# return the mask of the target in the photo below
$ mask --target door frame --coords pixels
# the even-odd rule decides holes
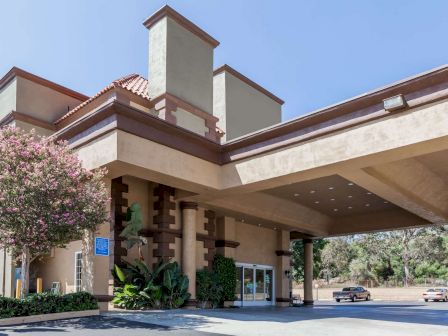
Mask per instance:
[[[254,292],[254,300],[247,301],[243,299],[244,295],[241,295],[241,301],[234,301],[234,305],[243,307],[244,306],[268,306],[275,305],[276,298],[275,267],[270,265],[257,264],[247,263],[235,262],[236,267],[243,267],[242,277],[244,278],[244,269],[251,268],[254,272],[254,289],[255,287],[256,276],[255,269],[272,270],[272,301],[256,301]],[[243,289],[244,281],[245,280],[241,279],[241,285]]]

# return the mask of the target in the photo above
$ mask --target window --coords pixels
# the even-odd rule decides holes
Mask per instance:
[[[81,286],[82,266],[82,253],[80,252],[76,252],[75,255],[75,279],[74,277],[75,292],[77,292],[81,291]]]

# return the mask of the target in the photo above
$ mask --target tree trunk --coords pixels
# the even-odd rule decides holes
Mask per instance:
[[[410,250],[409,246],[411,238],[411,231],[409,230],[404,230],[403,235],[402,241],[403,247],[403,253],[402,257],[404,269],[404,286],[407,287],[409,286],[410,278],[409,262],[410,258]]]
[[[25,298],[29,291],[29,278],[30,256],[29,247],[25,246],[22,251],[21,262],[21,287],[20,294],[22,299]]]
[[[407,287],[409,286],[410,279],[409,262],[407,257],[405,257],[403,261],[404,263],[404,286]]]
[[[90,230],[84,230],[82,242],[82,262],[81,283],[81,287],[82,291],[85,291],[93,294],[94,272],[94,260],[93,262],[94,254],[94,231]]]

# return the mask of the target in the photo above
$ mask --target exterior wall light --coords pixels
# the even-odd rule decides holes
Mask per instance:
[[[388,98],[383,100],[383,105],[385,110],[388,111],[393,111],[401,109],[407,107],[407,103],[403,95],[399,93],[399,95]]]

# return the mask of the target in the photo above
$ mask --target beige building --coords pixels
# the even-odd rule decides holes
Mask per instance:
[[[162,259],[179,261],[190,280],[190,292],[195,299],[195,270],[210,266],[215,253],[234,258],[238,267],[236,305],[283,305],[289,302],[290,240],[305,239],[305,303],[312,304],[312,238],[446,223],[448,215],[448,66],[441,67],[281,124],[282,100],[227,65],[213,71],[213,53],[219,42],[168,6],[164,7],[143,22],[149,34],[148,80],[137,74],[128,75],[113,82],[93,97],[88,97],[19,69],[14,68],[0,80],[0,116],[2,125],[13,125],[68,141],[87,168],[108,167],[107,183],[111,197],[111,222],[101,225],[96,235],[110,240],[110,256],[95,256],[93,293],[106,302],[112,293],[111,267],[138,257],[136,249],[126,250],[119,238],[127,206],[135,202],[141,204],[145,226],[140,234],[149,240],[143,251],[145,261],[149,266]],[[45,290],[58,282],[63,293],[82,289],[81,242],[73,242],[67,249],[57,249],[32,265],[32,277],[42,277]],[[0,250],[0,294],[13,295],[15,262],[8,253]]]

